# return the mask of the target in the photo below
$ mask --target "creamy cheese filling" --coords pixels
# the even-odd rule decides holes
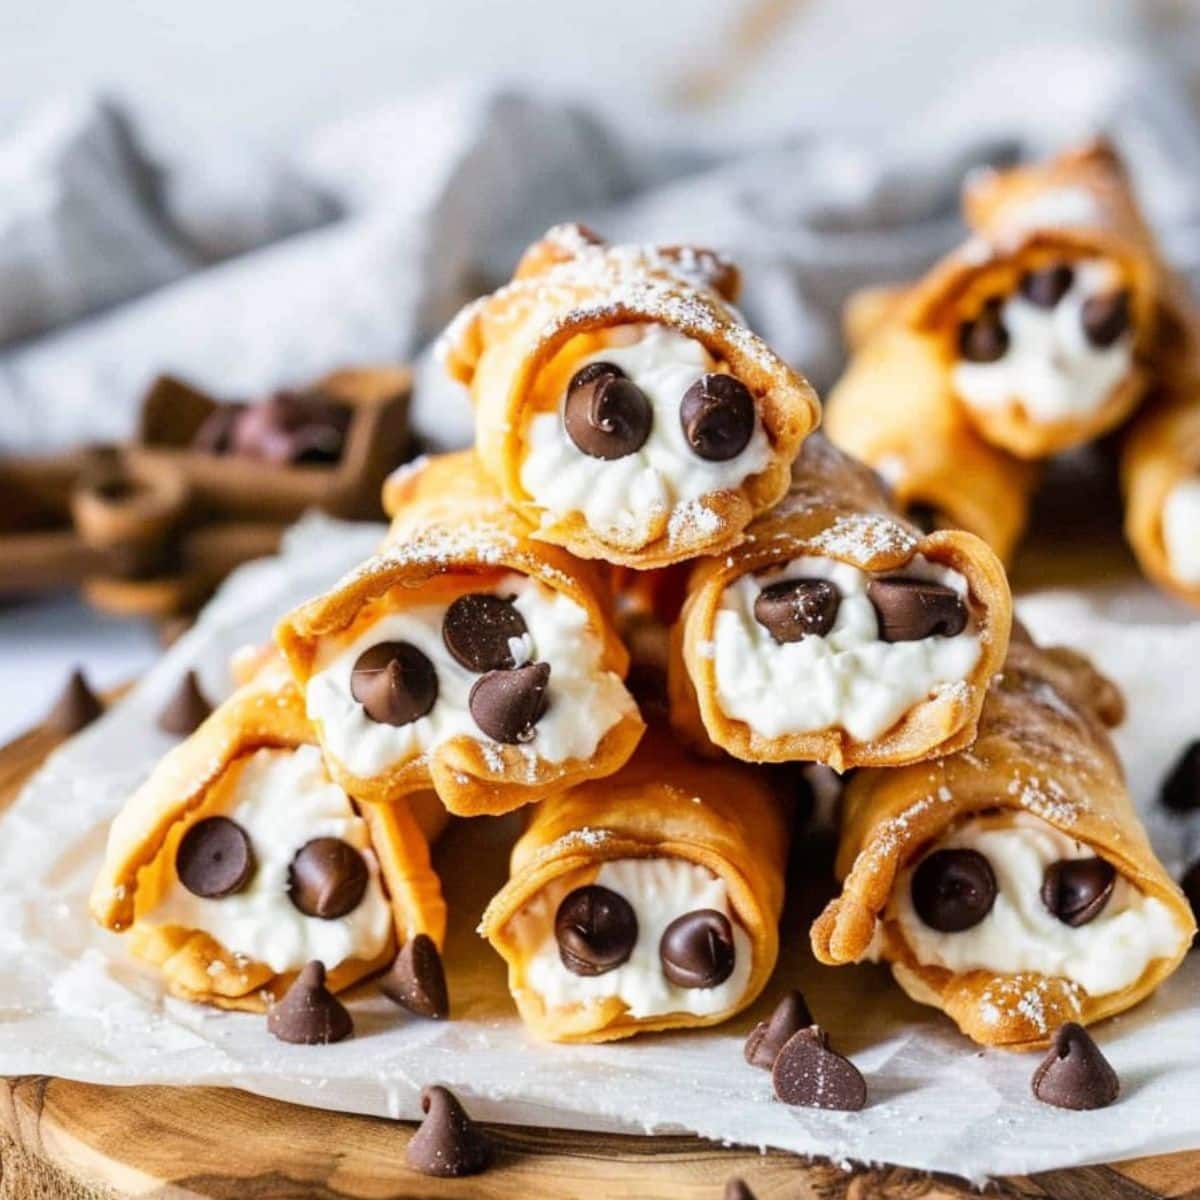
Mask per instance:
[[[324,743],[341,764],[358,776],[368,777],[429,751],[453,737],[465,735],[485,746],[499,747],[481,731],[468,710],[469,693],[479,674],[460,665],[447,650],[441,632],[447,604],[419,604],[387,613],[347,643],[330,646],[321,656],[305,691],[308,715],[321,725]],[[592,755],[604,734],[635,706],[618,675],[602,667],[603,643],[590,627],[586,611],[568,597],[522,575],[511,574],[484,591],[509,597],[529,628],[516,660],[546,662],[551,666],[546,711],[536,725],[536,736],[522,748],[535,766],[538,759],[556,763]],[[379,642],[410,642],[433,663],[438,679],[438,697],[431,711],[410,724],[396,726],[372,720],[350,691],[353,667],[362,653]]]
[[[1030,814],[1021,813],[1003,827],[970,821],[932,846],[929,851],[963,847],[985,855],[996,878],[997,894],[991,910],[981,922],[961,932],[943,933],[924,925],[913,906],[910,887],[915,864],[899,875],[887,913],[896,922],[918,962],[959,972],[981,969],[1005,975],[1028,972],[1071,980],[1095,997],[1110,994],[1135,983],[1153,960],[1176,953],[1185,934],[1163,902],[1145,895],[1118,873],[1113,892],[1101,912],[1089,923],[1073,927],[1059,920],[1042,904],[1041,891],[1045,869],[1057,860],[1095,857],[1093,850]]]
[[[705,1016],[730,1008],[743,995],[751,973],[751,945],[728,900],[726,883],[701,866],[678,858],[647,858],[606,861],[598,870],[574,872],[549,884],[515,916],[513,931],[518,941],[531,949],[525,980],[549,1009],[588,1004],[614,997],[623,1002],[632,1018],[641,1019],[679,1012]],[[596,976],[577,976],[563,965],[554,931],[555,917],[560,902],[575,888],[593,883],[622,895],[633,908],[638,924],[638,939],[628,961],[612,970]],[[708,988],[684,988],[671,983],[664,974],[659,954],[660,939],[670,923],[685,913],[709,908],[725,914],[732,925],[736,958],[732,974],[719,985]]]
[[[1096,260],[1075,263],[1072,286],[1052,308],[1039,307],[1016,291],[1004,301],[999,314],[1009,337],[1007,351],[994,362],[957,361],[953,369],[953,384],[958,395],[971,408],[989,412],[1019,404],[1032,419],[1046,423],[1093,414],[1103,406],[1115,388],[1127,377],[1132,365],[1132,336],[1128,331],[1107,347],[1096,347],[1085,336],[1082,317],[1084,303],[1111,290],[1114,275],[1109,264]]]
[[[1185,584],[1200,584],[1200,476],[1193,476],[1175,484],[1167,495],[1162,514],[1162,528],[1168,568],[1172,577]]]
[[[150,925],[198,930],[209,934],[229,952],[265,964],[277,973],[297,970],[315,958],[331,969],[350,958],[370,960],[383,952],[392,927],[392,915],[381,884],[378,863],[370,845],[367,827],[343,791],[329,779],[317,747],[303,746],[294,750],[261,749],[234,764],[216,803],[200,812],[197,819],[220,815],[235,821],[249,836],[257,868],[244,890],[217,900],[196,896],[181,885],[172,865],[163,901],[139,920]],[[308,841],[321,837],[339,838],[360,850],[367,864],[370,878],[361,902],[345,916],[329,920],[305,915],[289,899],[289,867],[295,855]]]
[[[564,426],[564,396],[555,410],[534,415],[527,430],[527,451],[520,473],[522,487],[545,512],[543,522],[550,523],[570,513],[581,513],[591,528],[618,541],[644,543],[664,534],[679,507],[719,491],[738,487],[746,478],[766,468],[771,455],[768,437],[757,414],[753,434],[742,452],[726,462],[707,461],[696,454],[685,439],[680,420],[680,404],[690,385],[717,366],[703,345],[668,328],[651,324],[633,328],[639,339],[629,344],[614,344],[580,361],[579,368],[593,361],[611,362],[620,367],[651,401],[654,417],[647,441],[635,452],[619,459],[607,460],[587,456],[571,441]],[[716,522],[716,516],[694,507],[685,514],[703,528],[706,521]]]
[[[866,591],[871,575],[849,564],[820,557],[803,557],[772,571],[742,577],[725,589],[716,617],[712,644],[718,703],[727,716],[744,722],[762,736],[771,737],[839,728],[861,743],[877,737],[894,725],[910,708],[946,687],[963,683],[974,668],[981,650],[980,636],[970,624],[960,635],[891,643],[880,641],[878,618]],[[759,591],[771,584],[793,578],[817,578],[832,581],[842,594],[835,622],[828,634],[781,645],[753,615]],[[967,582],[957,573],[916,556],[901,574],[948,585],[966,599]]]

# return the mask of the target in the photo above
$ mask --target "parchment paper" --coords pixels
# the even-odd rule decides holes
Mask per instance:
[[[594,1047],[539,1046],[526,1036],[512,1010],[499,960],[473,930],[484,903],[502,879],[513,819],[459,822],[436,852],[453,914],[446,958],[456,1019],[444,1024],[408,1018],[365,987],[351,1000],[358,1036],[330,1047],[290,1047],[268,1037],[262,1017],[220,1013],[167,998],[152,973],[130,960],[119,938],[92,927],[84,906],[110,818],[170,742],[154,728],[154,716],[186,666],[195,665],[214,697],[230,690],[226,661],[237,646],[264,637],[285,608],[319,590],[372,549],[380,530],[311,518],[293,531],[280,558],[248,565],[231,578],[197,625],[120,705],[54,755],[0,822],[0,1074],[47,1073],[107,1084],[167,1083],[231,1086],[307,1105],[400,1118],[418,1117],[418,1091],[426,1082],[447,1082],[481,1119],[593,1130],[657,1133],[688,1132],[733,1143],[774,1147],[841,1160],[880,1161],[956,1173],[974,1179],[1200,1147],[1200,951],[1149,1003],[1099,1028],[1097,1036],[1122,1078],[1123,1096],[1111,1109],[1079,1115],[1043,1107],[1030,1097],[1029,1078],[1040,1056],[978,1050],[944,1018],[906,1000],[882,967],[823,969],[808,954],[807,925],[827,886],[828,836],[813,834],[797,861],[781,960],[772,985],[753,1011],[723,1028]],[[1128,562],[1116,551],[1112,563],[1092,561],[1092,582],[1083,594],[1050,587],[1024,597],[1019,610],[1037,635],[1082,646],[1126,689],[1131,717],[1117,737],[1156,844],[1173,871],[1195,853],[1195,830],[1152,806],[1158,783],[1184,742],[1200,733],[1200,624],[1130,579]],[[786,1107],[772,1099],[769,1076],[742,1061],[743,1037],[786,987],[800,986],[837,1047],[851,1055],[868,1080],[869,1106],[859,1114],[838,1114]],[[1034,574],[1079,578],[1060,546]]]

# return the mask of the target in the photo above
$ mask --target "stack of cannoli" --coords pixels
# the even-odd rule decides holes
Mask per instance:
[[[1104,728],[1120,700],[1082,661],[1011,638],[1012,601],[1001,561],[981,536],[955,528],[924,529],[902,514],[880,476],[814,433],[819,409],[810,386],[746,328],[736,307],[738,271],[716,253],[691,247],[615,247],[576,225],[553,230],[524,256],[511,283],[467,308],[443,338],[443,357],[476,406],[476,447],[402,467],[383,491],[391,525],[379,550],[338,584],[281,619],[273,647],[242,661],[243,686],[164,759],[114,822],[92,909],[183,997],[272,1013],[272,1029],[291,1040],[331,1040],[351,1027],[332,994],[386,971],[383,991],[425,1015],[447,1015],[439,960],[447,915],[429,849],[448,818],[520,812],[508,880],[483,913],[479,930],[506,962],[512,1001],[531,1032],[549,1041],[594,1042],[723,1022],[751,1005],[773,975],[781,941],[788,857],[803,816],[795,767],[851,770],[838,868],[845,889],[812,931],[818,957],[829,963],[884,958],[910,993],[942,1007],[975,1039],[1022,1046],[1048,1038],[1053,1019],[1090,1021],[1132,1004],[1171,972],[1192,934],[1191,920],[1140,831]],[[1136,322],[1143,320],[1142,260],[1120,258]],[[1047,1018],[1035,1028],[1022,998],[1033,989]]]

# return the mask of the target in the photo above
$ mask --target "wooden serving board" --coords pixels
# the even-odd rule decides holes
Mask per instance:
[[[646,1200],[720,1200],[727,1179],[741,1175],[762,1200],[946,1200],[978,1194],[959,1181],[898,1168],[850,1168],[786,1154],[724,1148],[698,1138],[598,1135],[514,1126],[490,1126],[498,1151],[496,1164],[485,1175],[459,1180],[433,1180],[409,1170],[403,1157],[413,1124],[309,1109],[227,1089],[148,1087],[113,1088],[41,1076],[0,1079],[0,1200],[125,1200],[128,1196],[184,1200],[391,1200],[410,1197],[468,1197],[474,1200],[606,1200],[617,1197]],[[998,1180],[988,1195],[1066,1200],[1200,1200],[1200,1152]],[[59,740],[47,730],[36,729],[0,749],[0,813]]]

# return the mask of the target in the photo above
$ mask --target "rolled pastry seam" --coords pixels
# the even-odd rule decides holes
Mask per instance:
[[[1138,416],[1126,436],[1121,455],[1121,474],[1125,503],[1125,535],[1144,573],[1160,586],[1192,605],[1200,606],[1200,384],[1192,383],[1165,389]]]
[[[443,806],[429,793],[389,807],[355,803],[329,778],[296,688],[277,661],[229,698],[193,735],[167,754],[111,825],[104,863],[91,893],[91,915],[108,929],[128,932],[133,953],[159,967],[172,994],[224,1008],[259,1011],[284,992],[297,972],[312,958],[325,963],[329,988],[340,991],[388,966],[399,945],[421,932],[442,944],[447,913],[428,849],[448,820]],[[335,916],[310,916],[289,895],[293,867],[304,848],[317,839],[334,839],[362,889],[349,908]],[[235,841],[250,848],[244,877],[194,891],[182,884],[189,858],[179,850],[190,832],[216,817],[236,825]]]
[[[536,537],[565,547],[577,555],[642,568],[662,566],[735,545],[748,522],[786,493],[790,461],[819,418],[819,402],[807,382],[746,328],[733,305],[739,285],[735,267],[712,252],[686,247],[609,246],[578,226],[560,226],[526,253],[511,284],[467,307],[449,328],[439,347],[450,374],[469,387],[475,405],[478,455],[504,496],[536,527]]]
[[[770,977],[776,962],[790,824],[788,805],[774,794],[763,774],[729,761],[713,764],[687,759],[673,740],[655,732],[623,770],[608,780],[584,784],[539,805],[512,853],[510,878],[484,912],[479,930],[507,962],[510,989],[524,1023],[539,1038],[563,1042],[602,1042],[642,1032],[719,1024],[751,1004]],[[556,935],[557,917],[578,889],[597,887],[616,893],[627,920],[601,929],[605,958],[600,970],[582,974],[566,965],[574,946],[568,941],[566,958]],[[661,951],[664,933],[673,926],[676,946],[690,913],[706,914],[691,921],[723,921],[725,957],[718,975],[693,974],[682,984],[669,977]]]
[[[972,740],[987,687],[1005,654],[1011,625],[1011,598],[1003,566],[981,539],[957,530],[924,535],[895,515],[877,476],[818,436],[808,440],[795,468],[792,490],[782,504],[751,527],[743,544],[725,557],[702,560],[693,570],[682,614],[672,631],[669,668],[671,720],[678,733],[698,751],[716,747],[748,762],[822,762],[840,772],[853,767],[902,765],[958,749]],[[931,621],[908,621],[928,603],[938,606]],[[797,618],[792,628],[781,628],[770,614],[772,603],[777,617]],[[797,615],[806,610],[813,624],[801,627]]]
[[[971,748],[918,767],[860,772],[848,784],[836,870],[843,888],[811,928],[812,949],[820,961],[834,965],[879,958],[889,963],[899,984],[915,1000],[940,1008],[978,1043],[1021,1049],[1043,1046],[1064,1020],[1088,1024],[1127,1009],[1151,993],[1180,964],[1196,930],[1188,903],[1155,856],[1129,796],[1105,723],[1120,720],[1121,702],[1116,689],[1075,652],[1042,649],[1015,637],[1005,668],[989,694],[978,739]],[[939,903],[936,853],[954,851]],[[989,871],[994,881],[994,899],[985,913]]]
[[[381,803],[432,787],[451,813],[469,816],[505,812],[577,782],[610,774],[628,760],[645,726],[623,682],[629,659],[612,625],[604,578],[557,547],[531,540],[526,524],[506,507],[469,452],[431,458],[389,482],[384,497],[395,518],[382,550],[325,594],[294,611],[281,622],[275,634],[296,678],[334,777],[354,797]],[[385,689],[374,703],[358,680],[371,655],[398,655],[405,694],[398,709]]]

